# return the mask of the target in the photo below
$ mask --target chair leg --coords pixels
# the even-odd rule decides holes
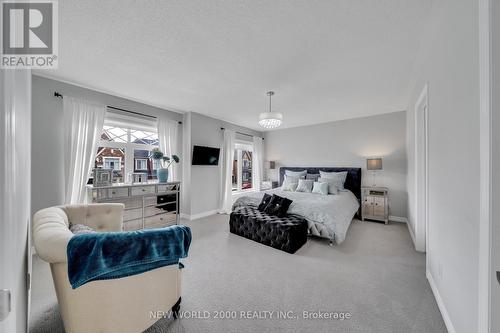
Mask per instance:
[[[177,319],[179,314],[181,299],[181,297],[180,296],[178,300],[172,307],[172,312],[174,319]]]

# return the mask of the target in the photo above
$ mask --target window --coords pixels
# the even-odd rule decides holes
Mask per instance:
[[[103,156],[104,165],[104,169],[108,169],[119,170],[121,169],[121,157],[113,157],[105,156],[104,158]]]
[[[148,169],[148,159],[140,158],[136,158],[135,161],[135,170],[140,171],[147,171]]]
[[[159,142],[155,122],[146,123],[142,121],[135,122],[133,118],[126,121],[116,121],[120,118],[116,115],[112,115],[108,119],[108,113],[101,133],[95,160],[94,168],[113,169],[113,183],[123,183],[131,181],[131,173],[147,173],[149,179],[156,179],[156,171],[159,167],[156,162],[149,158],[152,148],[158,148]]]
[[[253,188],[252,169],[253,153],[253,149],[252,144],[244,143],[236,143],[235,148],[233,165],[232,178],[232,191],[241,191],[250,190]]]

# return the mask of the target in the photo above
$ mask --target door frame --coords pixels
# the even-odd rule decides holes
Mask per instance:
[[[493,59],[492,55],[493,9],[492,11],[493,0],[479,0],[478,16],[479,34],[479,77],[480,143],[480,194],[479,203],[480,207],[479,226],[479,250],[478,285],[478,333],[492,333],[492,286],[496,283],[495,279],[492,258],[493,217],[492,206],[493,195],[492,174],[493,167],[492,134],[493,121],[492,116],[493,107],[492,102],[493,93],[492,88],[492,63]]]
[[[428,163],[429,135],[428,137],[429,119],[429,111],[428,84],[426,83],[414,107],[415,121],[415,180],[416,215],[415,222],[415,247],[417,251],[423,252],[427,252],[428,240],[428,178],[429,178]],[[424,140],[422,148],[420,139]]]

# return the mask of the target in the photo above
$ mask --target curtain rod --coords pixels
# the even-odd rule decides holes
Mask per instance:
[[[141,113],[124,109],[112,106],[107,105],[107,109],[108,108],[125,112],[138,115],[143,116],[150,118],[157,119],[157,117]],[[63,95],[58,92],[54,92],[54,97],[61,98],[62,100],[63,96]],[[178,120],[178,124],[182,124],[182,122]]]
[[[254,135],[244,133],[237,131],[234,132],[241,135],[253,137]],[[219,128],[222,130],[225,130],[225,128],[223,127]],[[264,140],[264,138],[261,139]]]

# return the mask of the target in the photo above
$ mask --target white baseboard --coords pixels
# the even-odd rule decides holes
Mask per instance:
[[[190,221],[199,219],[205,217],[217,214],[218,212],[218,210],[210,210],[212,211],[208,211],[196,214],[190,215],[183,213],[180,214],[180,217],[184,219],[190,220]]]
[[[446,327],[448,331],[448,333],[456,333],[455,329],[450,318],[443,301],[440,295],[432,275],[428,269],[426,269],[426,276],[429,282],[432,291],[436,300],[439,309],[442,315]]]
[[[389,221],[403,223],[408,223],[407,218],[403,217],[393,216],[389,216]]]
[[[414,232],[410,223],[407,223],[408,230],[409,232],[414,245],[415,247],[416,245],[416,240]]]

